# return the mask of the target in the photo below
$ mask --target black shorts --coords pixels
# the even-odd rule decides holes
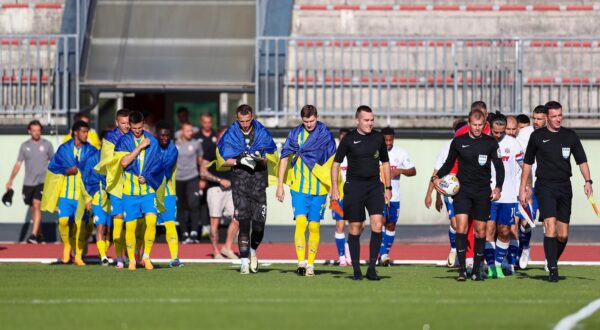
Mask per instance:
[[[34,199],[41,201],[42,199],[43,188],[44,184],[39,184],[41,185],[31,186],[23,186],[22,193],[22,197],[25,204],[31,206],[32,204]]]
[[[344,186],[344,198],[343,203],[344,219],[346,219],[350,222],[361,222],[365,221],[365,207],[370,215],[382,214],[385,203],[384,192],[384,186],[378,179],[371,181],[358,181],[346,182]]]
[[[465,187],[463,186],[453,198],[453,203],[455,214],[467,214],[470,218],[482,221],[487,221],[490,217],[491,203],[490,199],[491,189],[490,187],[475,189],[471,187]]]
[[[555,217],[559,221],[567,224],[570,222],[572,199],[572,189],[570,181],[567,181],[563,183],[553,183],[545,182],[541,180],[537,180],[535,186],[535,194],[538,202],[539,212],[539,216],[540,222],[548,218]]]

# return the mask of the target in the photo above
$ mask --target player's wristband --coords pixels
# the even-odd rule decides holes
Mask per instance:
[[[430,178],[430,182],[432,182],[440,177],[437,176],[435,175]]]
[[[585,183],[589,183],[591,186],[593,183],[594,182],[590,179],[591,180],[585,180]]]
[[[387,186],[384,188],[391,191],[392,189],[392,187],[391,186]]]

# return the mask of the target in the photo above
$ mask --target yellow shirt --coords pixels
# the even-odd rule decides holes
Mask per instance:
[[[96,149],[100,150],[101,146],[101,142],[97,133],[94,129],[90,129],[88,133],[88,138],[87,142],[94,146]],[[72,136],[70,132],[69,134],[65,135],[64,140],[63,138],[63,143],[68,141],[72,139]]]
[[[69,199],[74,200],[78,200],[80,196],[83,182],[82,184],[81,174],[79,170],[76,175],[66,175],[61,188],[60,197]],[[75,157],[78,163],[80,158],[82,148],[73,147],[73,153]]]
[[[123,173],[124,179],[123,194],[133,196],[137,196],[150,194],[155,192],[154,189],[145,183],[143,184],[139,183],[139,177],[131,173],[124,171]],[[141,173],[143,169],[145,160],[145,148],[138,154],[137,158],[139,166],[139,173]],[[136,147],[143,141],[145,137],[143,136],[139,139],[134,139]]]
[[[325,195],[328,193],[326,188],[310,170],[299,156],[292,169],[293,177],[289,188],[293,191],[311,195]],[[298,136],[298,143],[301,148],[308,138],[310,133],[304,128]]]

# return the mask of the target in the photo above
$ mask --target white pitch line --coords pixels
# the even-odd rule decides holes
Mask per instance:
[[[600,307],[600,298],[593,301],[575,313],[568,316],[560,320],[558,324],[554,328],[554,330],[569,330],[575,328],[578,322],[590,316],[596,312]]]

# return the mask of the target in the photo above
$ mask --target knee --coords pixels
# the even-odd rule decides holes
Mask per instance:
[[[396,225],[396,223],[394,223],[388,222],[390,223],[386,223],[385,227],[387,231],[395,231]]]
[[[563,243],[568,241],[568,235],[566,234],[558,234],[557,236],[557,240]]]

